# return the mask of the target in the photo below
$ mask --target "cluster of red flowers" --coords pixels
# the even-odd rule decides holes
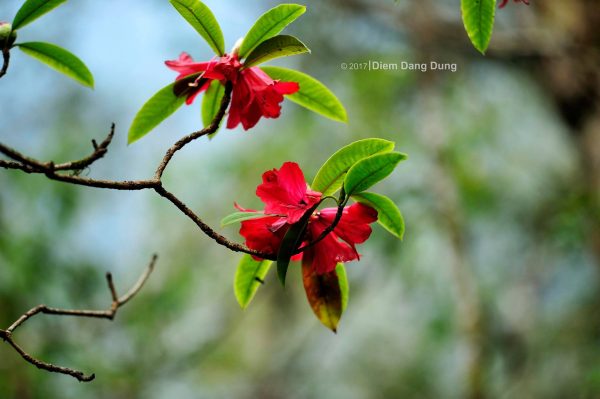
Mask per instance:
[[[258,67],[245,68],[238,58],[237,54],[225,55],[208,62],[195,62],[190,55],[184,52],[180,55],[179,59],[164,62],[169,68],[179,73],[178,80],[194,74],[200,74],[196,82],[197,86],[188,96],[186,101],[188,105],[192,103],[198,94],[205,91],[213,80],[218,80],[224,84],[228,81],[233,83],[232,99],[226,128],[235,128],[241,123],[245,130],[254,127],[261,117],[272,118],[279,117],[281,110],[280,103],[284,100],[284,95],[293,94],[299,90],[299,85],[294,82],[282,82],[272,79]]]
[[[512,0],[516,3],[520,3],[521,2],[527,5],[529,5],[529,0]],[[502,1],[499,6],[499,8],[502,8],[506,6],[509,0],[502,0]]]
[[[240,232],[249,248],[268,253],[278,253],[283,239],[291,225],[299,221],[305,213],[321,201],[322,194],[308,189],[303,173],[296,163],[286,161],[279,170],[274,169],[264,173],[262,177],[263,183],[257,187],[256,194],[265,204],[264,217],[243,221]],[[355,245],[365,242],[371,234],[370,224],[377,220],[377,211],[363,204],[357,203],[344,208],[340,221],[335,229],[320,241],[292,259],[309,261],[313,270],[320,275],[334,270],[338,262],[345,262],[360,259]],[[303,245],[317,239],[332,223],[336,216],[337,208],[326,208],[315,212],[310,216]],[[241,211],[254,212],[240,207],[236,205]]]

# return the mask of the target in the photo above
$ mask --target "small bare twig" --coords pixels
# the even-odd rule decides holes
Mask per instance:
[[[0,329],[0,337],[18,352],[21,356],[25,360],[38,368],[51,372],[59,373],[71,376],[82,382],[88,382],[94,380],[95,374],[87,375],[81,371],[56,365],[39,360],[29,354],[15,342],[13,335],[14,331],[24,324],[29,319],[41,313],[53,315],[108,319],[113,320],[117,313],[118,309],[127,303],[139,292],[146,282],[154,269],[157,258],[157,255],[153,255],[148,267],[138,280],[133,286],[125,295],[118,297],[113,281],[112,275],[108,272],[106,276],[112,300],[111,307],[107,310],[75,310],[52,308],[45,305],[40,305],[33,308],[24,314],[9,327],[5,330]]]
[[[98,145],[96,141],[92,139],[92,144],[94,149],[93,153],[87,157],[77,161],[73,161],[61,164],[54,165],[54,170],[57,171],[65,170],[80,171],[88,167],[95,162],[100,159],[106,154],[114,136],[115,130],[115,124],[113,123],[111,127],[110,131],[106,138]]]
[[[155,173],[155,179],[160,180],[164,171],[175,153],[191,142],[205,135],[215,133],[223,119],[227,108],[230,102],[232,89],[232,83],[227,81],[225,88],[225,92],[218,111],[210,125],[207,126],[201,130],[190,134],[182,138],[169,148],[158,167]]]
[[[4,47],[3,49],[2,47],[3,63],[2,67],[0,70],[0,78],[2,78],[6,73],[8,69],[10,60],[10,49],[6,47]]]

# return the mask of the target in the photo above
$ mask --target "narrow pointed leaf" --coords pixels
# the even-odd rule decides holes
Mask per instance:
[[[350,195],[361,192],[369,188],[389,175],[394,170],[398,163],[407,158],[405,154],[394,152],[377,154],[359,161],[355,165],[351,167],[346,176],[344,182],[344,188],[347,195]]]
[[[303,283],[308,301],[315,315],[321,322],[324,325],[335,333],[345,307],[340,282],[337,271],[333,271],[325,274],[317,274],[311,266],[312,260],[309,256],[304,256],[302,266]],[[345,283],[345,290],[347,287],[347,280]],[[345,272],[342,276],[345,277]]]
[[[12,25],[13,31],[21,28],[54,9],[66,1],[67,0],[27,0],[18,11],[13,21]]]
[[[264,212],[236,212],[224,217],[221,221],[221,226],[223,227],[244,221],[262,217],[266,217],[265,216]]]
[[[383,195],[374,193],[364,192],[352,195],[352,198],[358,202],[362,203],[371,207],[378,212],[377,221],[378,223],[393,235],[402,240],[404,234],[405,228],[404,220],[400,211],[391,199]]]
[[[266,260],[258,261],[254,259],[249,255],[244,255],[241,260],[236,271],[234,282],[234,291],[237,301],[243,309],[247,307],[254,297],[257,291],[264,282],[264,279],[268,272],[272,264],[272,261]]]
[[[218,112],[225,92],[225,89],[219,80],[213,80],[203,97],[201,109],[202,118],[203,124],[205,127],[211,124]],[[209,135],[209,138],[214,137],[218,131],[220,125],[215,132]]]
[[[258,46],[249,54],[244,63],[246,67],[254,66],[276,58],[301,54],[304,53],[308,53],[311,51],[302,42],[293,36],[285,35],[279,35],[265,41]]]
[[[239,54],[241,60],[253,51],[256,47],[266,40],[278,35],[285,27],[305,13],[307,7],[297,4],[281,4],[263,14],[255,23],[246,35],[240,47]]]
[[[343,263],[338,263],[336,267],[335,272],[337,275],[341,294],[342,308],[343,313],[346,309],[348,304],[349,298],[349,285],[346,271],[345,267]]]
[[[484,54],[488,47],[492,34],[494,23],[496,4],[496,0],[461,0],[461,5],[463,24],[472,43],[477,50]]]
[[[365,139],[354,142],[342,148],[332,155],[323,165],[319,170],[311,186],[313,190],[323,193],[324,196],[332,195],[342,187],[345,176],[349,169],[360,160],[379,153],[391,152],[394,148],[395,143],[381,139],[373,138],[371,139]]]
[[[58,46],[49,43],[39,42],[28,42],[18,44],[19,49],[28,55],[47,65],[61,73],[75,80],[86,87],[94,88],[94,80],[92,75],[87,67],[78,57],[66,50]]]
[[[290,100],[312,111],[339,122],[347,122],[347,114],[345,108],[337,97],[323,84],[314,78],[301,72],[281,67],[264,66],[260,68],[273,79],[278,80],[298,83],[300,88],[299,91],[291,95],[285,96]]]
[[[283,238],[277,257],[277,267],[278,277],[283,286],[285,285],[286,276],[290,261],[295,252],[299,247],[302,242],[307,225],[311,215],[315,211],[319,204],[319,203],[312,207],[304,214],[300,220],[291,226]]]
[[[205,4],[198,0],[170,0],[171,4],[180,14],[209,44],[216,54],[220,55],[224,55],[224,39],[222,31],[213,13]]]
[[[189,84],[197,79],[198,74],[194,74],[172,83],[164,87],[145,103],[137,114],[128,133],[128,143],[130,144],[142,138],[172,114],[185,103],[186,98],[190,91],[196,89],[189,86]],[[198,83],[202,86],[202,81]]]

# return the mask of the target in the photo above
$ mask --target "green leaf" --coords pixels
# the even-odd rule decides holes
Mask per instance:
[[[367,192],[352,195],[352,198],[358,202],[369,206],[378,212],[378,223],[396,237],[402,240],[405,228],[404,220],[400,211],[391,199],[383,195]]]
[[[477,50],[484,54],[488,47],[492,34],[494,23],[496,4],[496,0],[461,0],[462,19],[468,35],[472,43]]]
[[[285,27],[305,13],[307,7],[296,4],[281,4],[263,14],[255,23],[246,35],[240,47],[239,54],[240,59],[242,59],[252,52],[256,47],[266,40],[278,35]]]
[[[298,71],[280,67],[265,66],[260,68],[273,79],[290,82],[297,82],[300,87],[299,91],[291,95],[288,95],[287,98],[306,108],[336,121],[343,122],[347,122],[347,114],[345,108],[336,96],[323,84],[314,78]]]
[[[66,1],[67,0],[27,0],[18,11],[13,21],[12,25],[13,31],[21,28],[54,9]]]
[[[337,275],[341,294],[342,312],[346,310],[349,298],[349,285],[346,271],[345,267],[343,263],[338,263],[336,267],[335,271]]]
[[[142,138],[184,104],[187,95],[193,88],[188,85],[196,80],[199,74],[194,74],[170,84],[164,87],[145,103],[137,114],[128,133],[128,143],[130,144]],[[197,83],[201,85],[202,81]]]
[[[272,264],[272,261],[267,260],[259,261],[255,260],[249,255],[244,255],[241,260],[236,271],[234,282],[234,292],[238,302],[243,309],[247,307],[254,297],[259,287],[264,283],[264,279]]]
[[[286,35],[279,35],[265,41],[258,46],[249,54],[244,63],[246,67],[257,65],[276,58],[311,52],[300,40],[292,36]]]
[[[265,216],[264,212],[235,212],[223,218],[221,222],[222,227],[244,221],[262,217],[266,217]]]
[[[85,86],[92,88],[94,87],[94,79],[91,73],[85,64],[77,57],[68,51],[58,46],[49,43],[39,42],[29,42],[25,43],[21,43],[17,45],[21,51],[56,70],[61,73],[75,80]]]
[[[224,55],[224,38],[220,27],[213,13],[205,4],[198,0],[170,0],[171,4],[181,15],[209,44],[216,54],[220,55]]]
[[[305,213],[300,220],[292,225],[286,233],[281,243],[279,251],[277,255],[277,266],[278,278],[284,287],[285,283],[287,272],[291,258],[302,242],[307,225],[310,217],[319,205],[321,203],[317,203],[307,211]]]
[[[389,152],[394,149],[394,142],[376,138],[358,140],[342,148],[332,155],[323,165],[319,170],[311,186],[313,190],[320,192],[325,196],[331,195],[338,191],[342,186],[346,174],[351,167],[359,161],[372,155]]]
[[[321,322],[324,325],[335,333],[343,312],[345,308],[347,300],[348,289],[347,280],[340,282],[340,275],[345,279],[346,276],[344,270],[338,275],[338,271],[344,268],[339,269],[339,263],[335,271],[318,275],[312,268],[312,259],[308,256],[303,256],[302,269],[303,283],[308,301],[314,313]],[[344,288],[341,284],[345,284]],[[343,290],[346,290],[344,295]]]
[[[220,108],[223,97],[224,97],[225,89],[219,80],[213,80],[203,97],[201,109],[203,125],[206,127],[210,125],[216,116]],[[215,136],[218,131],[219,127],[217,127],[217,130],[213,133],[209,135],[209,139]]]
[[[389,153],[377,154],[359,161],[349,169],[344,181],[344,188],[347,195],[352,195],[363,191],[369,188],[389,175],[395,168],[399,162],[407,158],[405,154],[394,152]]]

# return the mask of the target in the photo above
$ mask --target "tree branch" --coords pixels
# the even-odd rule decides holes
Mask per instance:
[[[114,123],[108,135],[99,146],[93,141],[94,151],[88,156],[80,160],[73,161],[57,164],[53,162],[43,162],[25,155],[7,146],[0,143],[0,152],[13,160],[0,160],[0,168],[20,170],[26,173],[43,174],[49,179],[71,184],[100,188],[131,191],[135,190],[152,189],[173,204],[185,215],[195,223],[209,238],[235,252],[241,252],[265,259],[276,260],[277,255],[254,250],[238,243],[233,242],[214,230],[177,197],[163,187],[162,180],[163,174],[176,152],[184,148],[188,144],[199,138],[216,132],[224,117],[231,100],[232,82],[226,82],[225,87],[225,92],[218,111],[213,120],[209,125],[180,139],[168,149],[157,168],[153,179],[128,181],[99,180],[79,176],[79,172],[103,157],[106,153],[114,135],[115,128]],[[342,216],[344,206],[340,205],[333,223],[314,241],[297,250],[296,253],[300,253],[319,242],[334,230]],[[75,173],[69,175],[60,173],[62,171],[70,171]]]
[[[155,187],[155,191],[164,198],[168,200],[172,203],[183,213],[189,218],[209,237],[219,244],[224,246],[235,252],[242,252],[262,258],[272,260],[276,260],[276,254],[265,253],[248,248],[245,246],[231,241],[226,238],[215,231],[209,226],[186,205],[174,195],[168,191],[162,186],[162,185]]]
[[[134,285],[125,295],[118,297],[113,281],[111,273],[107,273],[106,277],[111,295],[112,301],[111,307],[106,310],[75,310],[52,308],[45,305],[40,305],[33,308],[24,314],[9,327],[5,330],[0,329],[0,337],[18,352],[24,360],[42,370],[69,375],[82,382],[88,382],[94,380],[95,374],[87,375],[81,371],[56,365],[39,360],[29,354],[15,342],[13,335],[14,331],[24,324],[29,319],[41,313],[50,315],[98,318],[113,320],[119,309],[133,298],[142,288],[148,279],[154,269],[157,259],[157,255],[154,255],[145,271]]]

